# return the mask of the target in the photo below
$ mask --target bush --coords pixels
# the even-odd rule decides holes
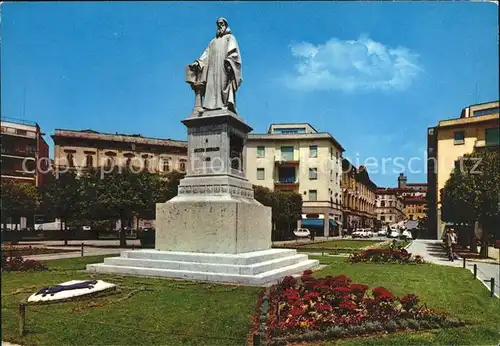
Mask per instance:
[[[366,262],[375,263],[394,263],[419,264],[424,263],[422,256],[416,256],[414,257],[404,249],[395,250],[389,249],[373,248],[375,249],[370,249],[356,253],[351,254],[348,259],[349,262],[354,263]]]
[[[11,271],[41,271],[48,270],[48,268],[38,261],[34,260],[24,260],[23,257],[18,256],[12,257],[2,256],[2,271],[8,272]]]

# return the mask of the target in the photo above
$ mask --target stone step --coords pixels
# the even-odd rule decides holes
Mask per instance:
[[[168,261],[168,260],[185,262],[206,263],[240,265],[248,265],[260,263],[280,258],[293,256],[297,254],[297,251],[293,249],[270,249],[246,253],[232,254],[216,254],[206,253],[184,252],[167,251],[147,250],[130,250],[121,252],[121,257],[140,259],[161,260]]]
[[[227,264],[213,263],[187,262],[176,260],[160,260],[136,258],[118,257],[104,258],[104,264],[109,265],[138,267],[183,270],[201,272],[224,273],[230,274],[255,275],[278,268],[295,264],[308,259],[307,255],[297,254],[292,256],[288,256],[250,265]]]
[[[166,277],[187,280],[193,280],[220,283],[228,283],[257,286],[260,286],[276,282],[285,276],[289,275],[298,274],[307,269],[311,269],[319,265],[319,260],[306,260],[291,265],[264,272],[257,275],[245,275],[224,273],[220,273],[193,271],[144,267],[124,266],[119,266],[107,264],[91,264],[87,265],[87,271],[92,272],[120,275],[148,276],[155,277]]]

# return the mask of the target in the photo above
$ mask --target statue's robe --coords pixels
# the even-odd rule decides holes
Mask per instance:
[[[241,67],[241,57],[239,48],[236,39],[228,29],[223,36],[214,38],[210,43],[199,59],[197,60],[202,70],[201,81],[206,82],[204,94],[204,99],[202,105],[204,109],[210,110],[226,108],[236,112],[235,99],[235,94],[242,82]],[[223,65],[229,64],[232,70],[228,73]]]

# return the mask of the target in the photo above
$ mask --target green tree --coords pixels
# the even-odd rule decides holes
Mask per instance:
[[[255,185],[253,186],[254,194],[254,198],[262,204],[266,206],[272,207],[272,216],[273,232],[276,239],[282,239],[289,235],[295,227],[297,221],[301,219],[302,209],[302,198],[300,194],[293,192],[272,191],[266,187]]]
[[[5,225],[9,219],[16,224],[16,230],[17,228],[17,223],[21,217],[31,217],[36,213],[40,206],[40,195],[36,187],[28,183],[18,182],[7,180],[2,180],[1,185],[1,203],[2,222],[5,229]]]
[[[74,172],[62,172],[55,176],[51,175],[47,175],[44,184],[40,186],[40,192],[42,200],[41,209],[46,217],[47,216],[60,219],[60,231],[67,231],[67,223],[73,220],[77,220],[80,216],[81,212],[81,205],[80,184]],[[65,245],[67,245],[68,239],[68,234],[65,232]]]
[[[449,179],[446,183],[442,193],[442,198],[441,219],[447,222],[471,224],[478,220],[483,230],[482,243],[482,254],[486,256],[488,244],[495,238],[499,239],[498,228],[500,221],[499,201],[500,191],[500,172],[498,168],[500,165],[500,156],[497,150],[485,150],[464,155],[464,157],[457,161],[456,166]]]

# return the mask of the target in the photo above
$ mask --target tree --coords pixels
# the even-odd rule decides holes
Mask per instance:
[[[278,191],[274,192],[266,187],[255,185],[253,186],[254,192],[254,198],[262,204],[266,206],[272,207],[272,214],[273,232],[276,236],[277,239],[282,239],[289,235],[297,221],[301,219],[302,209],[302,198],[300,194],[293,192],[284,192]]]
[[[18,220],[23,217],[33,216],[40,207],[40,196],[36,187],[28,183],[18,182],[7,180],[2,180],[1,185],[1,204],[2,222],[6,228],[5,223],[6,225],[8,219],[15,220]],[[17,221],[16,222],[16,230],[17,228]]]
[[[448,222],[473,224],[475,221],[479,222],[483,230],[481,251],[483,255],[487,254],[488,243],[499,236],[497,228],[500,223],[499,196],[500,196],[500,172],[498,168],[500,164],[500,153],[496,150],[486,150],[467,154],[457,162],[455,169],[446,183],[442,195],[442,220]]]
[[[41,184],[40,191],[42,200],[41,209],[45,215],[60,219],[60,231],[67,230],[67,222],[71,220],[77,220],[81,213],[81,205],[80,184],[74,172],[64,172],[57,175],[58,176],[48,175],[46,176],[46,180],[42,186]],[[68,239],[66,232],[65,241],[65,245],[67,245]]]

